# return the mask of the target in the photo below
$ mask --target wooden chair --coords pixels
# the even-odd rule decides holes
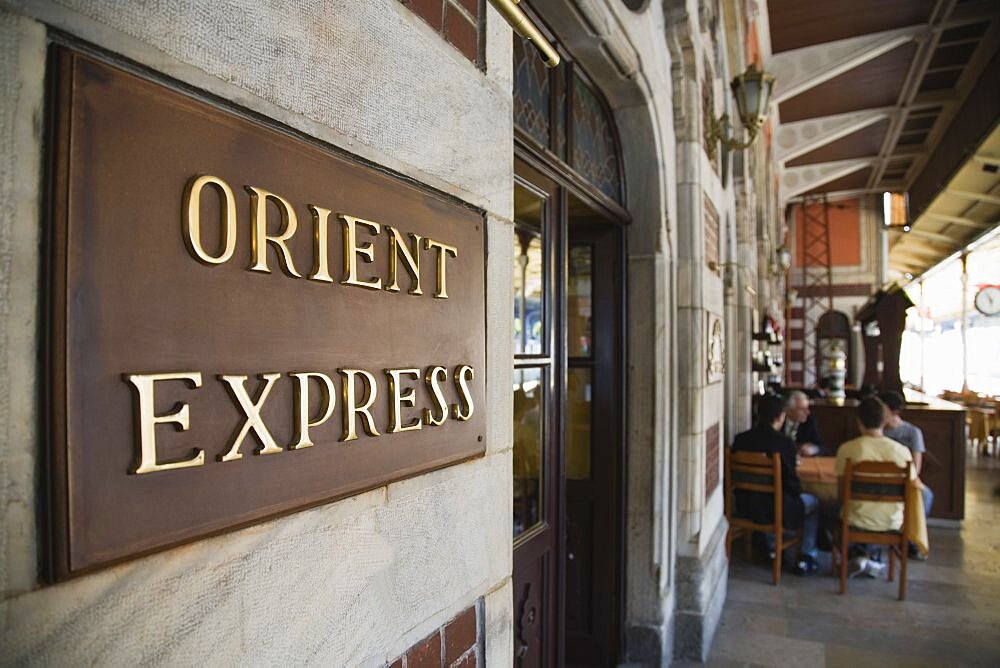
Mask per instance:
[[[783,515],[781,469],[780,455],[750,452],[731,452],[729,448],[725,448],[724,471],[725,483],[725,510],[729,525],[726,540],[726,551],[729,558],[733,541],[738,533],[745,532],[748,556],[750,551],[752,532],[757,531],[773,534],[775,538],[775,556],[773,560],[773,584],[777,585],[780,581],[783,550],[802,542],[802,529],[798,530],[793,537],[786,537],[782,525]],[[761,524],[735,515],[734,490],[771,494],[774,500],[773,523]]]
[[[864,501],[902,504],[904,520],[899,530],[882,532],[865,530],[849,525],[846,511],[842,512],[839,541],[834,541],[832,564],[839,564],[840,576],[840,594],[846,593],[848,547],[852,543],[860,543],[884,545],[889,547],[889,562],[888,579],[891,583],[894,578],[894,556],[900,559],[899,600],[905,600],[906,574],[909,543],[905,519],[907,511],[906,486],[910,481],[910,462],[901,467],[889,462],[861,462],[854,464],[848,459],[846,463],[841,496],[842,508],[847,508],[850,501]]]

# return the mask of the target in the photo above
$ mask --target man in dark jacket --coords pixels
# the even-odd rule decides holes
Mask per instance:
[[[794,442],[781,431],[785,418],[783,401],[779,397],[765,396],[759,400],[757,427],[736,436],[732,447],[732,451],[758,452],[772,454],[776,453],[780,456],[782,478],[783,524],[785,529],[794,531],[801,527],[803,535],[797,569],[800,574],[815,572],[817,568],[816,538],[819,522],[819,502],[814,495],[802,493],[796,469],[796,447]],[[773,499],[770,494],[737,490],[736,511],[739,515],[760,523],[773,522]]]
[[[786,419],[780,431],[793,440],[800,456],[828,456],[820,435],[816,418],[810,414],[810,398],[803,392],[795,389],[786,396],[784,406]]]

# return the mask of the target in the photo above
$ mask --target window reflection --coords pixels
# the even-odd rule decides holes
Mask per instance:
[[[569,252],[569,271],[567,289],[568,354],[572,357],[589,357],[591,353],[592,339],[592,248],[588,246],[572,246]]]
[[[544,316],[542,296],[542,243],[540,235],[536,236],[531,231],[519,229],[516,231],[518,244],[518,254],[515,258],[515,296],[514,315],[515,335],[514,350],[516,354],[542,354],[543,320]]]
[[[545,270],[543,250],[543,212],[545,200],[526,188],[516,184],[515,192],[514,305],[514,354],[544,354],[545,306]]]
[[[546,387],[544,369],[539,367],[514,369],[514,438],[513,461],[513,536],[517,536],[541,521],[542,469],[543,465],[542,448],[544,433],[544,402]]]

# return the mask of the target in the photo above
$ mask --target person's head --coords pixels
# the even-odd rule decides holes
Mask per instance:
[[[858,421],[862,430],[880,430],[885,420],[885,405],[876,397],[866,397],[860,401],[858,408]]]
[[[769,395],[763,395],[758,401],[758,408],[757,422],[758,426],[766,426],[775,428],[779,428],[784,419],[785,412],[783,402],[780,397]]]
[[[893,391],[880,393],[879,398],[885,406],[887,410],[886,421],[887,425],[893,427],[897,426],[901,420],[900,413],[905,404],[903,397],[897,392]]]
[[[903,398],[898,392],[892,391],[880,393],[879,398],[888,409],[895,413],[899,413],[905,405],[905,402]]]
[[[809,415],[809,398],[804,392],[796,390],[789,393],[785,400],[785,411],[788,418],[794,422],[799,423],[805,422]]]

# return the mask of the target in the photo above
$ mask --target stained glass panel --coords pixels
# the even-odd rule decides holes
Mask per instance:
[[[549,118],[551,91],[549,72],[536,49],[522,39],[516,37],[513,41],[514,51],[514,89],[513,99],[514,123],[547,149],[550,141],[550,125]]]
[[[571,107],[573,130],[572,167],[600,190],[616,201],[620,201],[621,196],[620,179],[620,169],[611,122],[597,97],[587,84],[578,76],[573,76],[572,107]]]
[[[554,153],[562,159],[566,161],[567,127],[567,80],[568,66],[564,60],[554,71],[555,81],[556,107],[554,123]]]

